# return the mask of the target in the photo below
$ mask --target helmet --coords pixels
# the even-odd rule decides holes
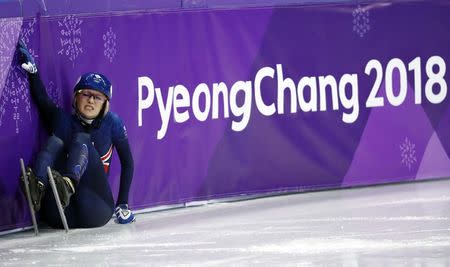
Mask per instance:
[[[74,88],[74,92],[75,94],[78,90],[85,89],[90,89],[98,91],[102,93],[106,96],[108,100],[110,100],[112,95],[112,90],[110,81],[103,74],[90,72],[82,75],[78,80]]]

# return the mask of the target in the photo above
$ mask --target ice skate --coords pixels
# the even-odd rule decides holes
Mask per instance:
[[[63,208],[65,208],[69,205],[70,201],[70,197],[75,193],[75,185],[73,181],[69,178],[61,175],[58,171],[51,169],[52,174],[61,204]]]
[[[73,183],[68,177],[64,177],[60,175],[57,171],[53,170],[49,167],[47,167],[47,171],[49,179],[50,184],[55,198],[56,203],[60,216],[63,225],[66,233],[68,233],[69,230],[65,214],[64,213],[64,208],[68,206],[69,204],[70,197],[74,194],[75,190]]]
[[[33,209],[36,213],[40,210],[41,206],[41,202],[45,193],[45,188],[44,184],[40,181],[39,180],[33,172],[31,168],[27,167],[25,173],[25,174],[28,178],[28,183],[31,201],[33,205]],[[25,183],[25,177],[23,173],[20,178],[22,191],[26,194]]]

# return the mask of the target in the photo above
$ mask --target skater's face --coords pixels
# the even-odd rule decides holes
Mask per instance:
[[[96,118],[101,110],[104,103],[107,99],[105,95],[97,91],[89,89],[82,89],[77,92],[76,97],[76,106],[79,112],[87,119],[92,119]]]

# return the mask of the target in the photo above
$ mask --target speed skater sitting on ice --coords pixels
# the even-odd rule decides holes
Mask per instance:
[[[32,168],[27,168],[32,203],[36,212],[40,210],[41,215],[51,227],[61,228],[62,224],[55,201],[54,197],[49,191],[49,181],[47,173],[47,166],[51,167],[59,197],[70,228],[86,228],[104,226],[111,218],[114,212],[117,217],[117,222],[123,224],[135,221],[134,215],[128,207],[128,197],[133,174],[133,159],[128,140],[126,128],[119,116],[109,110],[109,102],[111,98],[111,83],[103,74],[93,72],[87,73],[80,77],[73,90],[73,114],[68,113],[57,107],[49,97],[41,80],[33,57],[23,42],[19,40],[18,47],[20,52],[21,66],[27,72],[30,85],[31,96],[38,109],[42,121],[50,136],[43,149],[39,152]],[[120,185],[117,202],[115,204],[108,181],[109,167],[114,147],[119,157],[121,166]]]

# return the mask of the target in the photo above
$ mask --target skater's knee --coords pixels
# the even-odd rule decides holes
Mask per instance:
[[[54,135],[50,136],[45,147],[44,151],[46,151],[53,155],[55,155],[59,153],[62,149],[64,146],[64,144],[63,140],[58,137]]]
[[[54,159],[55,156],[48,151],[46,150],[41,150],[37,155],[36,160],[36,164],[40,165],[44,165],[45,169],[48,166],[52,166]]]
[[[49,137],[49,142],[51,142],[51,143],[56,145],[57,146],[63,146],[64,143],[62,139],[55,135],[53,135]]]
[[[74,136],[73,141],[77,143],[83,144],[87,144],[90,143],[91,135],[87,133],[76,133]]]
[[[38,154],[34,163],[33,170],[36,176],[43,180],[44,184],[47,184],[47,167],[49,166],[53,167],[56,155],[53,154],[47,150],[43,150],[38,153]]]

